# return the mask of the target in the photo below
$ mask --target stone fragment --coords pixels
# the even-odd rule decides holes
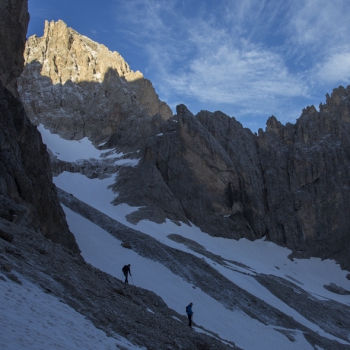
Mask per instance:
[[[124,242],[120,244],[125,248],[130,249],[132,249],[132,247],[130,243],[131,242]]]

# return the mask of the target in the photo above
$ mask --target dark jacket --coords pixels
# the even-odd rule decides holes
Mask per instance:
[[[127,265],[125,265],[122,269],[123,272],[125,276],[129,273],[131,275],[130,267]]]
[[[192,309],[192,305],[190,304],[189,304],[186,309],[187,315],[192,315],[193,313]]]

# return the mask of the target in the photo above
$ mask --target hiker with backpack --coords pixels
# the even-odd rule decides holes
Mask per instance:
[[[123,282],[128,284],[129,283],[128,280],[128,275],[129,273],[131,277],[131,275],[130,264],[126,265],[122,268],[123,273],[125,277],[125,282]]]
[[[193,313],[192,308],[193,303],[192,302],[186,307],[186,311],[189,321],[189,325],[188,323],[189,327],[193,328],[192,327],[192,317]]]

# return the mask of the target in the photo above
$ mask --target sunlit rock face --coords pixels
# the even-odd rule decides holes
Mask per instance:
[[[18,97],[15,80],[23,68],[23,53],[25,42],[25,37],[29,17],[27,1],[19,0],[1,1],[0,8],[0,108],[0,217],[8,222],[13,222],[23,227],[32,229],[55,242],[63,244],[67,248],[78,253],[79,249],[74,238],[68,228],[63,211],[58,200],[55,186],[53,185],[50,164],[50,159],[45,146],[42,142],[40,134],[34,125],[28,119],[22,104]]]
[[[36,123],[42,123],[53,131],[68,139],[80,139],[87,136],[95,143],[104,142],[115,132],[119,124],[131,115],[145,114],[151,117],[159,113],[165,121],[173,115],[170,109],[165,103],[160,101],[151,83],[138,71],[133,72],[119,53],[110,51],[103,45],[97,43],[71,29],[62,21],[48,23],[46,20],[43,37],[31,36],[27,42],[25,53],[25,69],[18,82],[20,95],[30,119]]]

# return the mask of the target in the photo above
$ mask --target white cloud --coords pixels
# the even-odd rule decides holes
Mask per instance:
[[[251,104],[253,100],[257,100],[279,96],[298,96],[306,91],[296,78],[290,76],[280,56],[274,53],[259,48],[247,50],[238,49],[227,45],[218,47],[216,51],[201,55],[191,61],[187,71],[170,76],[167,82],[173,85],[173,89],[186,94],[203,102],[214,102],[247,104]]]
[[[342,46],[348,42],[350,30],[350,8],[348,0],[336,0],[332,1],[324,0],[305,0],[300,2],[294,2],[291,7],[291,12],[290,21],[288,27],[289,28],[291,41],[298,45],[302,45],[309,50],[323,48],[322,53],[331,47]]]
[[[152,38],[152,41],[164,40],[171,37],[171,33],[169,24],[166,19],[171,15],[172,7],[174,2],[170,0],[166,2],[159,0],[131,0],[126,2],[115,1],[114,7],[117,20],[123,23],[129,28],[129,32],[134,32],[137,36],[136,40],[140,40],[140,42],[144,39],[148,39]]]
[[[259,43],[254,43],[233,34],[229,27],[216,27],[210,22],[206,22],[200,19],[195,19],[188,31],[186,41],[181,43],[181,48],[186,47],[185,53],[190,52],[192,47],[193,55],[184,57],[183,65],[173,71],[164,65],[165,60],[159,56],[163,60],[157,62],[157,67],[163,67],[161,74],[156,76],[155,82],[168,93],[167,100],[171,100],[175,92],[177,98],[181,94],[185,100],[193,99],[203,103],[203,109],[208,104],[218,103],[235,105],[236,110],[248,115],[252,109],[256,110],[260,109],[260,113],[271,114],[268,110],[272,105],[285,104],[284,98],[288,98],[308,95],[307,89],[302,83],[299,75],[290,74],[282,56],[277,50],[272,50]]]
[[[316,75],[321,82],[328,83],[326,82],[332,83],[343,82],[348,83],[350,80],[350,48],[349,50],[339,53],[334,54],[328,57],[324,63],[318,67]]]

